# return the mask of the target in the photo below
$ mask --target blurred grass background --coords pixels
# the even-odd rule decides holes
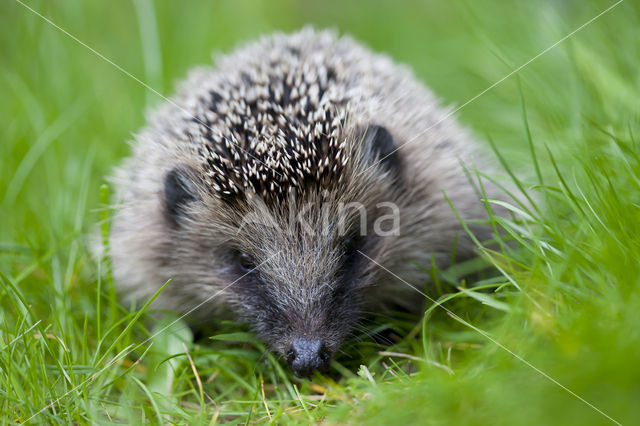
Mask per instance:
[[[385,312],[371,322],[369,333],[385,330],[394,346],[375,344],[365,333],[345,350],[354,356],[336,361],[331,375],[308,382],[292,378],[273,357],[264,357],[263,346],[235,324],[219,323],[220,336],[209,343],[192,344],[184,328],[172,336],[127,351],[150,336],[150,318],[138,318],[114,302],[108,279],[102,283],[86,248],[86,236],[101,218],[100,186],[113,166],[128,153],[129,136],[144,124],[144,112],[162,99],[13,0],[0,4],[0,351],[0,418],[2,423],[25,422],[75,423],[145,422],[208,423],[289,422],[481,424],[604,424],[611,421],[597,410],[626,425],[640,422],[640,293],[640,153],[637,140],[640,129],[640,6],[627,0],[461,110],[456,116],[482,139],[490,140],[530,193],[541,199],[541,212],[530,211],[528,221],[497,223],[511,233],[517,244],[503,253],[485,253],[504,273],[479,283],[463,283],[455,271],[434,271],[449,308],[598,408],[588,406],[467,326],[436,310],[423,320]],[[293,31],[305,25],[337,29],[406,64],[449,105],[461,105],[610,6],[614,1],[413,1],[401,2],[367,1],[201,1],[185,2],[137,0],[130,2],[29,1],[25,3],[166,96],[193,65],[211,63],[211,55],[276,30]],[[535,174],[531,146],[541,166],[541,177]],[[474,291],[482,286],[495,290],[488,294]],[[379,355],[386,350],[402,356]],[[457,292],[464,285],[473,291]]]

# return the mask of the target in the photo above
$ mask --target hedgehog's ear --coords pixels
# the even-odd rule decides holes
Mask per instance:
[[[370,153],[371,158],[370,159],[371,164],[379,164],[391,172],[395,173],[399,169],[397,150],[398,149],[393,137],[385,127],[378,125],[371,125],[366,129],[364,137]]]
[[[183,166],[178,166],[167,173],[164,180],[164,199],[167,213],[172,222],[176,224],[179,217],[184,214],[184,207],[191,202],[200,200],[196,186],[193,181],[193,172],[190,168]]]

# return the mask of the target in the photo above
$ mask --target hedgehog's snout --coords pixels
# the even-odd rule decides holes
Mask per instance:
[[[299,338],[295,339],[287,351],[287,361],[289,366],[297,377],[309,377],[313,372],[317,370],[322,372],[327,370],[329,366],[331,356],[323,341],[319,339],[313,339]]]

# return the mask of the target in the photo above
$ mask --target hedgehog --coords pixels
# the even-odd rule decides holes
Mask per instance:
[[[117,168],[112,178],[117,197],[109,241],[114,279],[124,300],[146,301],[170,280],[151,306],[176,311],[201,324],[227,315],[245,323],[301,378],[328,369],[334,355],[348,338],[365,310],[390,305],[418,311],[423,302],[412,287],[423,287],[427,279],[424,265],[448,266],[454,246],[457,260],[475,256],[475,247],[461,225],[461,220],[487,219],[481,195],[466,171],[467,165],[489,167],[472,135],[452,118],[450,109],[442,107],[432,92],[416,80],[410,70],[336,32],[306,28],[292,34],[271,34],[216,59],[216,66],[195,68],[179,87],[175,96],[150,114],[147,126],[134,137],[131,156]],[[479,225],[472,228],[479,238],[489,238],[488,230]]]

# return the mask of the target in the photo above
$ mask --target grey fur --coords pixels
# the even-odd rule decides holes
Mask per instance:
[[[346,259],[345,237],[338,232],[336,205],[356,201],[362,203],[374,219],[376,203],[393,201],[400,210],[400,235],[382,236],[369,235],[357,241],[357,248],[402,278],[420,287],[427,277],[415,264],[428,264],[432,255],[444,266],[458,237],[458,258],[472,256],[474,249],[441,192],[445,192],[464,219],[485,218],[483,205],[461,166],[461,162],[487,169],[470,134],[447,115],[431,92],[415,80],[408,68],[394,64],[388,57],[373,53],[347,37],[339,38],[332,32],[305,29],[292,35],[277,34],[247,45],[218,60],[218,67],[193,70],[174,98],[151,115],[148,126],[134,138],[133,155],[118,168],[114,177],[118,201],[109,242],[116,281],[123,296],[145,301],[168,279],[173,280],[157,300],[154,306],[186,312],[214,294],[221,293],[191,314],[200,321],[229,312],[250,323],[274,350],[286,356],[293,339],[309,336],[322,340],[331,355],[338,349],[363,307],[391,301],[413,307],[419,299],[411,289],[360,255]],[[168,214],[163,187],[167,174],[179,166],[193,199],[180,205],[180,213]],[[379,162],[366,129],[383,125],[398,146],[392,166]],[[260,267],[243,279],[238,252]],[[315,231],[313,235],[290,217],[293,209]],[[327,209],[323,220],[320,205]]]

